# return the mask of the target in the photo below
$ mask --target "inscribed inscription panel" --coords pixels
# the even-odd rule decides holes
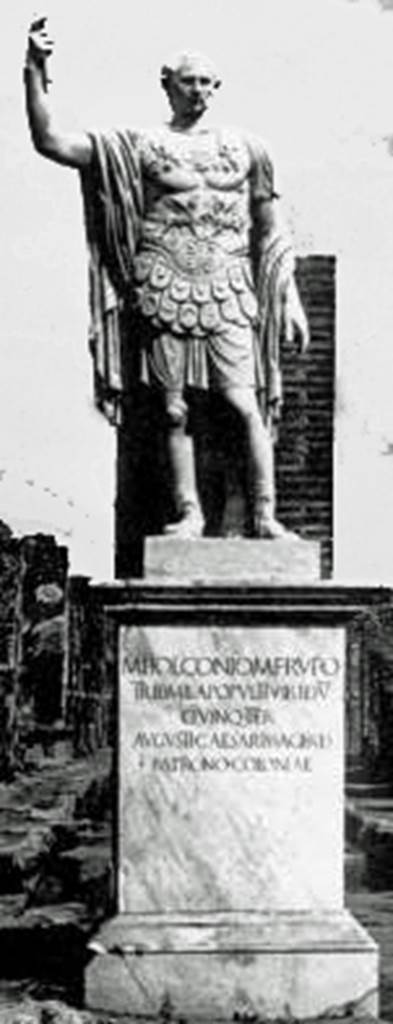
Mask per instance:
[[[119,777],[119,908],[120,912],[250,910],[341,908],[343,901],[343,730],[345,635],[342,627],[197,625],[133,625],[120,628]]]

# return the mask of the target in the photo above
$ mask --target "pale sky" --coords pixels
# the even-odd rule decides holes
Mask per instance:
[[[336,501],[336,577],[364,582],[393,581],[393,546],[390,540],[393,499],[393,458],[382,454],[393,439],[392,367],[393,307],[393,163],[387,140],[393,133],[393,10],[376,0],[210,0],[130,3],[118,0],[109,5],[91,0],[49,0],[46,9],[56,41],[51,99],[61,125],[80,128],[157,123],[166,116],[165,99],[158,86],[158,67],[173,50],[192,48],[208,53],[219,67],[225,81],[216,101],[214,119],[257,132],[269,143],[277,164],[286,209],[299,253],[332,252],[338,256],[338,383]],[[32,10],[25,0],[2,2],[3,42],[0,95],[2,264],[1,269],[0,515],[17,528],[48,528],[70,542],[73,569],[106,578],[111,572],[114,440],[111,430],[93,409],[89,358],[86,345],[87,307],[85,252],[77,173],[48,164],[32,151],[23,112],[22,72],[25,32]]]

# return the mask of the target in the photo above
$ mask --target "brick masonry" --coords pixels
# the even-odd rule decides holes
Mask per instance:
[[[291,348],[283,346],[282,355],[284,383],[284,402],[282,424],[277,451],[277,484],[279,513],[287,525],[307,538],[322,540],[323,564],[323,576],[331,575],[333,544],[333,453],[334,419],[335,341],[335,260],[332,256],[311,256],[298,261],[298,283],[310,325],[311,341],[308,356],[299,360]]]

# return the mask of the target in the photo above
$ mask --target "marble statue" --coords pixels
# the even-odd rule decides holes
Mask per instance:
[[[165,526],[165,533],[186,538],[202,536],[204,521],[196,483],[194,440],[187,426],[190,389],[214,389],[235,409],[246,436],[253,535],[259,538],[282,538],[288,533],[275,516],[273,445],[281,406],[280,338],[296,341],[302,353],[308,345],[307,323],[294,279],[294,258],[290,240],[281,223],[273,163],[262,142],[236,130],[211,126],[206,114],[220,81],[214,66],[202,56],[184,52],[162,67],[160,80],[169,102],[171,117],[164,125],[145,130],[116,130],[105,133],[66,134],[57,127],[48,100],[48,61],[53,49],[45,18],[36,18],[29,31],[25,70],[26,104],[34,148],[43,156],[80,171],[84,205],[90,269],[91,347],[94,362],[96,403],[112,423],[120,424],[127,381],[140,381],[160,394],[177,520]]]

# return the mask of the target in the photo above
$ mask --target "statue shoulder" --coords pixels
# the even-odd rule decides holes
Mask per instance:
[[[230,151],[241,151],[246,158],[248,154],[248,149],[245,134],[236,127],[230,126],[226,126],[214,129],[217,139],[219,145]]]
[[[270,199],[279,197],[276,169],[271,153],[270,146],[263,140],[259,136],[249,133],[243,137],[250,157],[250,171],[251,185],[253,194],[256,199],[263,198]]]
[[[233,153],[235,152],[243,154],[243,161],[247,160],[249,167],[250,175],[258,174],[261,170],[272,177],[274,173],[273,162],[269,146],[258,136],[231,126],[217,129],[217,135],[221,148],[224,148]]]
[[[93,144],[95,151],[108,153],[121,151],[124,153],[137,154],[140,146],[140,131],[126,127],[111,128],[104,130],[89,130],[88,134]]]
[[[172,156],[176,145],[171,133],[165,125],[152,126],[138,130],[138,153],[142,169],[150,170],[154,167],[157,171],[168,157]]]
[[[142,128],[138,130],[138,144],[141,150],[148,150],[163,146],[168,143],[172,135],[165,124],[163,125],[155,125]]]
[[[267,161],[266,162],[274,163],[273,162],[270,145],[258,135],[248,132],[243,135],[244,142],[249,152],[252,163]]]

